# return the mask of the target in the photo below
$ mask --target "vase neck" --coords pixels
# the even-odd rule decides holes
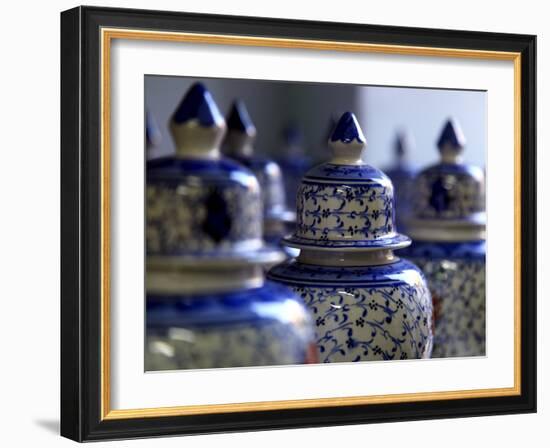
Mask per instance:
[[[390,264],[400,260],[395,255],[393,250],[354,251],[327,251],[303,249],[297,259],[300,263],[327,266],[364,266]]]

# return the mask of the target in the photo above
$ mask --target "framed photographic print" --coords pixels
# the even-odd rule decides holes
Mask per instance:
[[[61,13],[61,272],[61,434],[78,441],[536,412],[536,121],[535,36],[87,7],[80,7]]]

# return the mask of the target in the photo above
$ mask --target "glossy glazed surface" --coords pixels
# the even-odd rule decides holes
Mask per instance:
[[[366,141],[354,115],[346,111],[339,120],[329,140],[334,153],[332,158],[327,162],[310,169],[303,178],[297,194],[297,220],[295,234],[284,239],[285,244],[298,248],[308,248],[317,247],[321,250],[337,250],[346,249],[369,250],[396,248],[406,246],[410,242],[406,236],[397,234],[395,226],[394,189],[390,179],[381,171],[365,163],[363,158]]]
[[[271,282],[267,282],[258,288],[213,294],[191,295],[147,295],[147,313],[146,370],[189,369],[296,364],[316,361],[315,354],[311,349],[313,338],[310,316],[302,303],[289,289]]]
[[[486,354],[486,305],[485,282],[485,241],[457,243],[425,242],[415,242],[408,248],[403,251],[403,255],[410,259],[419,266],[427,277],[434,303],[435,331],[433,357],[449,357],[482,356]]]
[[[386,265],[350,267],[324,266],[306,264],[295,261],[287,262],[272,268],[268,274],[269,278],[290,286],[302,298],[313,315],[316,326],[316,341],[320,362],[343,362],[421,358],[430,357],[432,346],[432,302],[422,274],[418,268],[408,261],[400,260]]]

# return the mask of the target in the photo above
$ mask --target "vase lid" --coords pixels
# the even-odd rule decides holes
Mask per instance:
[[[309,170],[303,178],[297,195],[297,224],[295,234],[283,240],[289,246],[304,249],[350,251],[365,251],[402,248],[410,244],[409,238],[396,232],[394,210],[394,194],[392,182],[383,172],[365,163],[363,159],[366,140],[354,114],[346,111],[340,118],[328,140],[333,152],[332,159]]]
[[[466,144],[466,140],[460,125],[456,119],[450,118],[445,124],[437,142],[440,155],[440,162],[421,171],[415,179],[416,187],[414,201],[414,214],[409,225],[411,234],[416,239],[431,239],[455,241],[468,240],[476,240],[484,238],[486,217],[485,210],[485,183],[483,171],[477,166],[465,164],[462,159],[462,154]]]
[[[188,91],[175,111],[170,121],[170,129],[176,148],[176,157],[181,158],[208,159],[216,159],[220,157],[220,151],[219,147],[226,129],[225,121],[213,99],[211,94],[202,83],[195,83]]]
[[[232,105],[229,113],[226,118],[227,126],[227,131],[223,145],[224,152],[227,156],[239,159],[248,158],[252,157],[254,150],[253,146],[257,132],[246,107],[242,100],[235,100]]]
[[[174,156],[152,159],[147,162],[146,233],[148,259],[156,265],[171,264],[215,267],[230,264],[238,265],[272,263],[285,257],[280,250],[265,244],[262,233],[261,193],[258,181],[250,170],[238,163],[221,155],[219,147],[226,125],[211,95],[202,84],[196,83],[187,93],[173,115],[170,124],[173,138],[177,148]]]

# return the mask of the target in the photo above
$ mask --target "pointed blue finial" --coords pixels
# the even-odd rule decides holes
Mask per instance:
[[[223,117],[220,112],[210,93],[202,83],[195,83],[188,91],[176,110],[171,120],[177,125],[182,124],[192,120],[197,120],[200,126],[205,127],[220,126],[224,121]]]
[[[451,118],[452,119],[448,119],[438,140],[437,145],[441,152],[444,147],[454,149],[457,153],[465,146],[466,140],[459,124],[455,119]]]
[[[228,131],[234,131],[252,136],[256,134],[256,129],[250,117],[246,107],[242,100],[235,100],[228,115],[226,120]]]
[[[345,112],[341,117],[332,133],[330,140],[332,142],[341,142],[347,144],[351,143],[355,140],[359,143],[365,143],[366,140],[354,114],[350,112]]]
[[[396,155],[398,159],[402,159],[406,157],[413,147],[414,143],[412,136],[409,132],[405,131],[399,131],[397,134],[394,145]]]

